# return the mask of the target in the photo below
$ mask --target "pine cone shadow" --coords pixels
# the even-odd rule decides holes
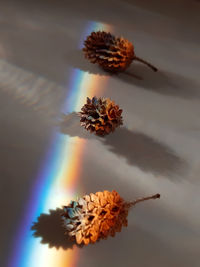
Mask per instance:
[[[77,245],[75,241],[70,240],[65,234],[65,230],[62,224],[61,216],[60,215],[62,211],[62,209],[58,209],[54,210],[50,210],[50,214],[42,214],[37,218],[37,222],[34,222],[31,228],[33,232],[33,236],[37,238],[37,237],[41,237],[41,243],[44,244],[48,244],[50,248],[54,247],[58,249],[61,248],[65,250],[70,249],[71,249],[75,246],[78,247],[82,247]]]
[[[121,80],[129,84],[134,85],[140,88],[164,95],[172,96],[190,99],[200,97],[200,84],[193,80],[189,78],[176,73],[166,72],[167,71],[158,70],[158,72],[152,72],[147,66],[133,62],[131,66],[123,73],[119,73],[116,77]],[[135,76],[141,77],[140,79],[136,79]]]
[[[181,172],[186,163],[173,152],[170,148],[165,145],[158,142],[152,138],[142,133],[137,132],[133,132],[124,127],[120,127],[122,128],[116,130],[116,132],[109,136],[106,136],[103,141],[104,145],[106,145],[110,151],[121,157],[124,157],[127,161],[127,163],[134,166],[135,165],[141,169],[145,171],[149,171],[155,174],[168,175],[173,172],[177,174]]]
[[[123,72],[117,74],[110,72],[105,71],[96,64],[91,64],[88,60],[84,58],[84,53],[80,50],[71,50],[66,56],[67,62],[72,66],[88,73],[103,76],[112,76],[125,82],[143,89],[153,91],[160,94],[164,95],[173,96],[190,99],[195,98],[200,98],[200,89],[199,91],[200,84],[190,78],[183,76],[179,74],[160,70],[154,72],[145,65],[138,63],[134,62]]]
[[[142,133],[137,132],[133,132],[125,127],[120,127],[113,133],[107,136],[103,137],[99,137],[93,134],[91,134],[80,126],[80,123],[75,112],[70,114],[65,115],[60,127],[61,132],[70,136],[73,137],[77,136],[81,138],[88,139],[95,139],[101,142],[106,146],[108,150],[120,157],[125,158],[129,165],[136,166],[142,170],[151,172],[155,174],[167,175],[168,179],[171,173],[180,174],[184,171],[187,166],[186,162],[178,156],[175,153],[171,148]]]

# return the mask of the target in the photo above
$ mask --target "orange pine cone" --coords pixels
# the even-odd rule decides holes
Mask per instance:
[[[115,191],[110,192],[105,190],[106,191],[93,193],[84,196],[77,201],[72,201],[69,205],[64,207],[64,210],[62,216],[63,222],[67,232],[66,232],[70,237],[75,239],[78,244],[83,244],[87,245],[90,243],[94,243],[101,239],[105,239],[109,236],[115,236],[115,232],[120,232],[123,226],[127,226],[128,222],[127,219],[129,208],[139,202],[150,199],[155,199],[161,196],[158,194],[145,198],[136,199],[134,202],[127,202]]]

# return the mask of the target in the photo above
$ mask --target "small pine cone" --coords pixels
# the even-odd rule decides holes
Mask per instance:
[[[88,98],[87,99],[87,103],[81,108],[81,112],[79,112],[80,120],[81,124],[85,129],[96,133],[96,135],[103,136],[110,133],[114,131],[116,127],[122,125],[122,109],[118,108],[120,107],[114,103],[114,102],[107,98],[101,98],[93,97],[92,99]]]
[[[109,236],[115,236],[115,232],[120,232],[123,226],[127,226],[128,222],[127,219],[129,208],[139,202],[150,199],[155,199],[161,196],[158,194],[145,198],[136,199],[134,202],[125,202],[121,196],[115,191],[110,192],[108,191],[104,191],[102,192],[98,192],[83,196],[83,197],[76,201],[72,201],[68,206],[64,206],[64,210],[61,216],[63,220],[64,226],[67,231],[65,232],[73,239],[75,239],[78,244],[83,244],[87,245],[90,243],[94,243],[101,239],[105,239]]]
[[[131,64],[133,60],[139,61],[149,66],[155,71],[157,71],[157,69],[149,63],[140,58],[135,55],[134,50],[133,44],[127,40],[121,37],[116,37],[110,33],[103,31],[96,32],[92,32],[87,38],[84,42],[84,46],[83,51],[87,59],[92,63],[98,63],[104,70],[112,72],[120,72],[125,70]]]

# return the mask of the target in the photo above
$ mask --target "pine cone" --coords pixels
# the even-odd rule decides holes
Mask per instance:
[[[98,63],[104,70],[112,72],[118,72],[123,71],[131,64],[133,60],[139,61],[149,66],[155,71],[158,70],[154,66],[140,58],[135,55],[134,50],[133,44],[127,40],[121,37],[116,37],[110,33],[103,31],[99,31],[97,32],[92,32],[87,38],[84,42],[85,47],[83,49],[86,58],[92,63]]]
[[[110,192],[108,191],[104,191],[102,192],[97,192],[94,194],[86,195],[76,201],[72,201],[68,206],[64,206],[64,210],[62,216],[66,233],[79,244],[83,244],[87,245],[90,243],[94,243],[101,239],[105,239],[109,236],[115,236],[115,232],[120,232],[123,226],[127,226],[128,222],[127,219],[129,208],[139,202],[150,199],[155,199],[161,196],[158,194],[149,197],[137,199],[133,202],[125,202],[121,196],[115,191]]]
[[[119,106],[114,103],[114,102],[107,98],[101,98],[93,97],[92,99],[88,98],[87,97],[87,102],[82,108],[80,113],[79,114],[81,118],[80,120],[81,124],[85,129],[90,131],[91,132],[95,132],[97,135],[102,136],[114,131],[116,127],[122,125],[122,109],[119,109]]]

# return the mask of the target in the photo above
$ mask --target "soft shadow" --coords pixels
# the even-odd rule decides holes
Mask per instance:
[[[154,139],[142,133],[137,132],[133,132],[124,127],[115,130],[117,131],[111,135],[105,137],[103,141],[104,145],[106,145],[110,151],[121,157],[124,157],[127,161],[127,163],[134,166],[135,165],[141,169],[145,171],[149,171],[156,174],[162,174],[179,173],[183,166],[183,162],[170,148],[165,145],[160,143]]]
[[[183,98],[193,98],[200,97],[200,86],[198,83],[191,79],[178,74],[161,70],[154,72],[145,65],[139,63],[133,62],[131,66],[123,73],[118,73],[117,78],[123,81],[132,85],[135,85],[142,88],[146,90],[150,90],[163,95],[175,96]],[[135,76],[141,77],[141,79],[136,79]]]
[[[124,127],[119,128],[113,133],[107,136],[103,137],[99,137],[91,134],[81,127],[79,120],[76,116],[76,113],[72,113],[64,116],[64,119],[61,124],[61,132],[68,135],[73,137],[77,136],[81,138],[88,139],[97,139],[108,148],[108,150],[120,157],[125,158],[128,164],[139,167],[142,170],[151,172],[155,174],[168,175],[171,173],[175,173],[180,174],[183,170],[186,165],[186,162],[176,155],[174,151],[167,146],[144,134],[139,132],[134,132]]]
[[[161,70],[154,72],[145,65],[140,63],[133,62],[129,68],[124,72],[116,74],[111,73],[105,71],[96,64],[90,63],[84,56],[83,52],[80,50],[71,50],[66,56],[66,60],[70,65],[83,71],[92,74],[106,76],[112,76],[125,82],[129,84],[137,86],[147,90],[153,91],[160,94],[179,97],[184,98],[193,98],[200,97],[200,85],[193,80],[189,78],[176,73],[169,72]]]
[[[34,237],[41,237],[41,243],[44,244],[48,244],[50,248],[55,247],[58,249],[61,248],[65,250],[70,249],[72,249],[74,246],[79,247],[81,247],[76,244],[76,242],[69,239],[67,235],[65,235],[65,230],[63,226],[62,227],[62,222],[60,214],[62,213],[62,209],[58,209],[54,210],[50,210],[50,214],[41,214],[38,218],[36,223],[35,221],[33,225],[31,228]]]

